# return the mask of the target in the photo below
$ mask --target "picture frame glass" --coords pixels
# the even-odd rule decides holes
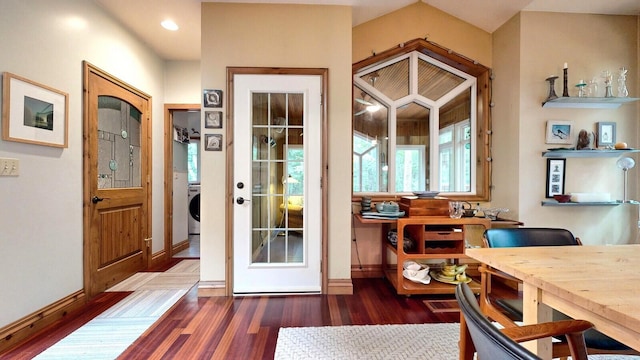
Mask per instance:
[[[66,148],[68,144],[68,94],[10,73],[4,72],[3,77],[3,127],[2,136],[3,140]]]
[[[546,198],[553,198],[553,195],[564,194],[565,192],[565,181],[566,159],[547,159],[547,170],[546,193]]]
[[[574,130],[573,121],[557,120],[547,120],[546,139],[546,144],[574,144],[575,131]]]
[[[613,146],[616,142],[616,122],[598,122],[597,126],[598,130],[598,147],[609,146]]]

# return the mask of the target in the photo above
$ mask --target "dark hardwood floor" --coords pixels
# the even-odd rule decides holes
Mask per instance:
[[[398,296],[385,279],[353,279],[355,295],[316,295],[260,297],[222,297],[198,298],[195,287],[179,303],[123,353],[118,359],[273,359],[279,327],[419,323],[459,322],[459,312],[432,313],[422,301],[435,296]],[[0,355],[0,359],[30,359],[92,318],[126,295],[121,293],[105,293],[93,299],[82,313],[70,315],[64,323],[56,324],[27,342],[5,354]]]

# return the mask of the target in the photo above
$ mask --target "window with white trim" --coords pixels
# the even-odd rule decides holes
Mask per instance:
[[[476,164],[472,159],[476,157],[477,109],[477,78],[456,68],[418,51],[412,51],[365,67],[354,74],[353,168],[353,193],[378,193],[399,194],[430,190],[472,196],[476,191]]]

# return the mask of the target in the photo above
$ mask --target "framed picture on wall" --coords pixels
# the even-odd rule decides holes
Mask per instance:
[[[222,128],[222,112],[220,111],[205,111],[205,118],[204,120],[205,128],[209,129],[218,128]]]
[[[3,75],[2,114],[2,138],[5,140],[64,148],[68,147],[68,94],[66,93],[13,74],[6,72]]]
[[[574,144],[574,130],[573,121],[559,120],[547,120],[546,135],[546,144]]]
[[[222,151],[222,138],[223,140],[222,134],[205,134],[205,138],[204,149],[207,151]]]
[[[616,122],[597,122],[597,147],[611,146],[616,143]]]
[[[553,198],[553,195],[564,194],[565,180],[566,159],[559,159],[551,158],[547,160],[547,168],[546,191],[546,198]]]
[[[203,101],[204,107],[211,108],[221,108],[223,100],[223,90],[207,89],[204,92],[204,97]]]

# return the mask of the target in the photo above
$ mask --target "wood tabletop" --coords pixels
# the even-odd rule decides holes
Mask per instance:
[[[516,277],[542,290],[543,302],[573,317],[579,316],[594,323],[598,329],[640,351],[640,245],[615,245],[611,246],[565,246],[502,248],[484,248],[466,249],[466,255]]]

